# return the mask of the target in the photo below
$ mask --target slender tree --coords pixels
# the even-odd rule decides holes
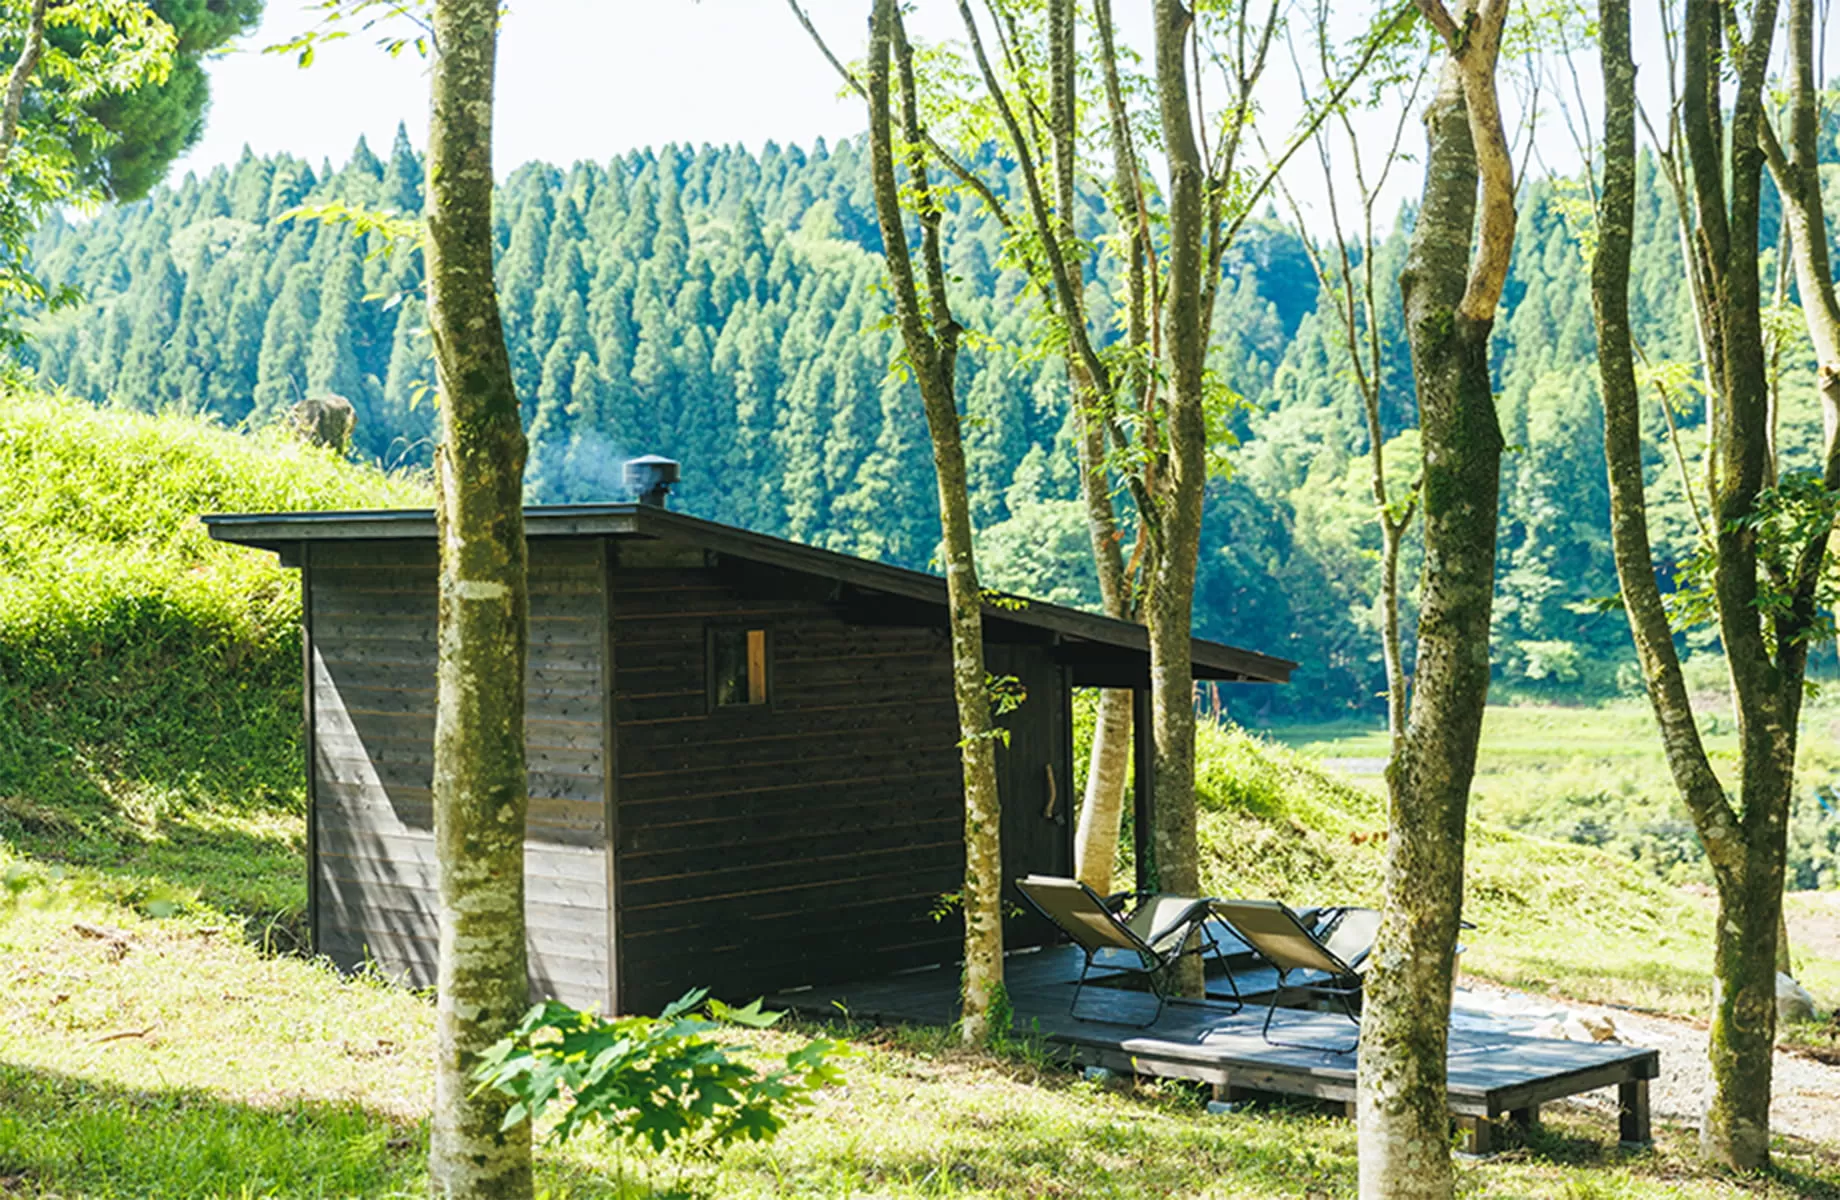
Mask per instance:
[[[1095,348],[1084,308],[1089,256],[1075,239],[1076,168],[1080,152],[1074,0],[1049,0],[1046,13],[1048,52],[1045,72],[1018,34],[1032,7],[991,0],[986,7],[997,27],[1005,71],[994,66],[980,25],[968,3],[957,6],[984,89],[980,96],[952,96],[952,115],[967,135],[954,154],[928,129],[925,144],[946,173],[965,186],[997,221],[1040,300],[1062,350],[1071,387],[1080,490],[1103,610],[1116,619],[1136,619],[1134,592],[1122,547],[1121,523],[1113,492],[1106,435],[1112,420],[1111,367]],[[1076,875],[1102,894],[1110,893],[1132,746],[1132,693],[1127,689],[1102,690],[1075,840]],[[972,168],[995,128],[1006,141],[1025,186],[1021,204],[1003,199],[1004,181],[983,179]],[[1141,186],[1127,121],[1110,126],[1119,173],[1117,194],[1135,199]],[[864,88],[826,46],[797,0],[789,0],[792,11],[845,81],[860,94]],[[1126,217],[1120,229],[1141,265],[1149,225]],[[1146,339],[1142,320],[1135,320],[1127,344],[1140,352]],[[1122,114],[1115,58],[1107,43],[1113,93]],[[1031,116],[1048,110],[1048,121],[1019,118],[1018,107]],[[1131,286],[1141,288],[1145,277],[1141,268],[1132,275]],[[1141,317],[1141,297],[1128,306]]]
[[[983,650],[982,597],[977,578],[964,453],[956,397],[955,370],[962,330],[951,311],[941,240],[943,210],[931,182],[915,84],[913,49],[906,36],[897,0],[876,0],[872,16],[867,75],[871,177],[887,270],[906,366],[920,392],[931,440],[938,492],[965,799],[966,867],[962,900],[965,932],[961,1032],[967,1044],[985,1042],[1004,1023],[1001,890],[1000,806],[997,785],[994,725]],[[921,229],[918,277],[907,237],[903,185]],[[901,134],[897,143],[893,125],[898,88]],[[897,174],[897,154],[906,170],[905,182]]]
[[[1600,0],[1604,98],[1604,162],[1592,283],[1604,404],[1612,535],[1624,606],[1672,774],[1706,851],[1718,893],[1714,959],[1715,995],[1709,1050],[1714,1088],[1701,1128],[1701,1152],[1712,1161],[1747,1169],[1767,1166],[1775,1020],[1775,978],[1795,752],[1809,645],[1828,630],[1821,580],[1840,487],[1839,338],[1816,165],[1818,125],[1813,72],[1814,5],[1793,0],[1790,12],[1789,136],[1785,147],[1768,123],[1763,90],[1778,12],[1773,0],[1754,6],[1748,38],[1720,4],[1687,0],[1682,23],[1679,94],[1661,156],[1675,191],[1709,395],[1708,519],[1700,548],[1712,578],[1679,599],[1715,613],[1739,720],[1738,786],[1733,797],[1712,769],[1692,707],[1655,570],[1645,495],[1640,413],[1628,304],[1635,195],[1637,110],[1627,0]],[[1781,188],[1799,288],[1818,360],[1817,382],[1824,428],[1821,461],[1813,470],[1788,471],[1777,461],[1758,262],[1762,175],[1767,157]]]
[[[526,447],[494,286],[492,127],[498,0],[433,0],[426,255],[429,327],[440,390],[442,439],[436,457],[440,561],[434,791],[440,930],[437,991],[436,1090],[429,1157],[435,1193],[456,1198],[530,1197],[532,1189],[528,1122],[502,1128],[510,1098],[475,1088],[471,1075],[481,1053],[512,1030],[528,1004],[523,862],[527,800],[524,725],[528,600],[521,493]]]
[[[1115,425],[1115,398],[1107,370],[1096,376],[1085,305],[1084,257],[1074,224],[1080,140],[1076,24],[1074,0],[1049,0],[1049,117],[1055,225],[1043,246],[1063,264],[1054,292],[1068,335],[1063,359],[1072,387],[1080,493],[1103,608],[1107,615],[1126,621],[1138,618],[1135,591],[1126,562],[1107,449],[1108,430]],[[1133,737],[1133,695],[1129,689],[1103,689],[1099,696],[1085,790],[1076,827],[1075,868],[1077,877],[1102,895],[1111,893]],[[1148,340],[1140,292],[1146,281],[1136,205],[1142,179],[1116,79],[1116,50],[1102,41],[1098,51],[1107,69],[1107,108],[1117,96],[1118,118],[1107,125],[1113,160],[1112,199],[1122,237],[1134,269],[1127,270],[1125,347],[1137,361]],[[1110,35],[1109,0],[1095,0],[1107,16],[1101,27]]]
[[[1216,8],[1190,8],[1179,0],[1155,0],[1153,71],[1167,186],[1165,269],[1153,292],[1158,326],[1153,336],[1157,382],[1142,406],[1144,433],[1133,457],[1143,466],[1135,479],[1144,569],[1143,613],[1150,639],[1154,881],[1160,891],[1201,894],[1194,773],[1195,717],[1191,653],[1193,606],[1210,450],[1210,414],[1228,401],[1206,365],[1226,252],[1289,161],[1337,107],[1377,54],[1407,27],[1405,7],[1383,12],[1340,77],[1323,79],[1319,99],[1277,154],[1260,163],[1251,155],[1261,103],[1257,92],[1286,19],[1279,6],[1241,0]],[[1212,114],[1203,104],[1201,70],[1204,63],[1223,76],[1226,98]],[[1192,995],[1202,988],[1200,959],[1188,958],[1180,984]],[[1223,48],[1202,54],[1202,43]]]
[[[1508,0],[1483,0],[1451,12],[1438,0],[1416,2],[1446,48],[1435,95],[1426,115],[1428,142],[1424,190],[1401,282],[1422,429],[1425,557],[1415,679],[1407,725],[1388,766],[1389,828],[1383,883],[1383,918],[1366,983],[1357,1086],[1361,1195],[1368,1198],[1446,1198],[1452,1194],[1445,1065],[1455,945],[1461,915],[1467,808],[1488,685],[1501,439],[1495,411],[1488,347],[1512,252],[1516,222],[1513,173],[1496,94],[1496,71]]]
[[[1154,501],[1143,510],[1143,536],[1149,540],[1144,610],[1150,645],[1154,869],[1157,889],[1181,895],[1202,895],[1194,786],[1195,719],[1190,641],[1208,450],[1203,377],[1216,275],[1210,278],[1210,247],[1219,237],[1218,218],[1209,229],[1211,178],[1197,139],[1188,63],[1193,16],[1181,0],[1156,0],[1154,7],[1154,62],[1161,127],[1168,172],[1168,265],[1162,319],[1164,341],[1161,366],[1168,380],[1163,392],[1161,442],[1157,445]],[[1201,990],[1201,964],[1196,959],[1182,984],[1191,994]]]
[[[1389,734],[1395,752],[1404,735],[1409,694],[1402,636],[1399,573],[1402,551],[1417,513],[1419,478],[1398,495],[1388,477],[1384,415],[1389,394],[1379,298],[1381,243],[1375,217],[1392,170],[1401,161],[1401,144],[1427,73],[1422,63],[1407,74],[1390,138],[1375,148],[1363,142],[1347,105],[1337,105],[1333,119],[1317,129],[1310,139],[1316,151],[1330,233],[1326,248],[1308,237],[1302,242],[1324,293],[1318,309],[1328,308],[1350,378],[1360,398],[1367,439],[1368,479],[1380,541],[1379,615]],[[1319,0],[1316,28],[1323,75],[1331,74],[1333,52],[1326,0]],[[1298,229],[1307,228],[1304,209],[1282,177],[1277,184]],[[1353,184],[1353,213],[1345,213],[1344,190]],[[1337,161],[1346,163],[1347,180]]]

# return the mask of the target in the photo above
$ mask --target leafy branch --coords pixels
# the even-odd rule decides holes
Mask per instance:
[[[768,1141],[784,1127],[788,1110],[809,1104],[814,1093],[843,1079],[832,1060],[849,1052],[841,1042],[819,1037],[786,1055],[783,1068],[762,1072],[734,1057],[751,1047],[725,1044],[714,1037],[724,1025],[765,1030],[785,1014],[763,1012],[759,999],[739,1008],[708,998],[706,989],[695,989],[666,1007],[658,1017],[638,1015],[607,1019],[553,1000],[532,1008],[513,1034],[486,1051],[474,1075],[478,1090],[495,1090],[514,1099],[503,1121],[507,1129],[525,1121],[537,1123],[561,1107],[561,1117],[546,1136],[558,1144],[595,1127],[623,1141],[648,1144],[653,1150],[711,1155],[738,1141]]]

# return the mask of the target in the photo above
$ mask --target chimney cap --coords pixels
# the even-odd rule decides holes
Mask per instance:
[[[627,485],[635,491],[641,503],[663,507],[671,486],[680,478],[680,464],[676,461],[659,455],[647,454],[626,461],[624,472]]]

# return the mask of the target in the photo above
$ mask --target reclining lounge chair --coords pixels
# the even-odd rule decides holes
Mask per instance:
[[[1279,978],[1263,1022],[1262,1035],[1269,1044],[1343,1054],[1352,1052],[1359,1041],[1342,1046],[1281,1041],[1271,1036],[1271,1022],[1282,993],[1287,989],[1330,1000],[1360,1029],[1355,1001],[1361,993],[1362,973],[1377,934],[1380,913],[1368,908],[1321,909],[1308,921],[1280,902],[1265,900],[1215,900],[1212,913],[1224,921],[1240,939],[1277,969]]]
[[[1044,917],[1065,932],[1086,956],[1068,1011],[1075,1019],[1101,1021],[1105,1018],[1079,1016],[1077,1004],[1097,956],[1109,951],[1117,954],[1108,964],[1143,974],[1158,1001],[1155,1014],[1139,1028],[1156,1023],[1169,999],[1169,973],[1186,953],[1205,954],[1218,947],[1207,925],[1213,917],[1211,899],[1152,894],[1137,896],[1129,893],[1107,899],[1075,879],[1031,875],[1016,881],[1018,890]],[[1127,917],[1118,910],[1134,897],[1140,901]],[[1238,992],[1234,987],[1234,1011],[1238,1011]]]

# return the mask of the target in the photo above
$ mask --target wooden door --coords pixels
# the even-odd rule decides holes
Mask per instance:
[[[1072,790],[1070,690],[1065,669],[1053,661],[1046,646],[986,643],[987,668],[992,675],[1013,678],[1026,695],[1021,704],[999,721],[1010,732],[1007,746],[999,743],[997,755],[999,786],[1003,815],[1001,827],[1004,873],[1005,936],[1008,947],[1036,945],[1058,940],[1053,927],[1028,906],[1014,886],[1014,879],[1029,873],[1070,876],[1073,870],[1073,836],[1076,800]]]

